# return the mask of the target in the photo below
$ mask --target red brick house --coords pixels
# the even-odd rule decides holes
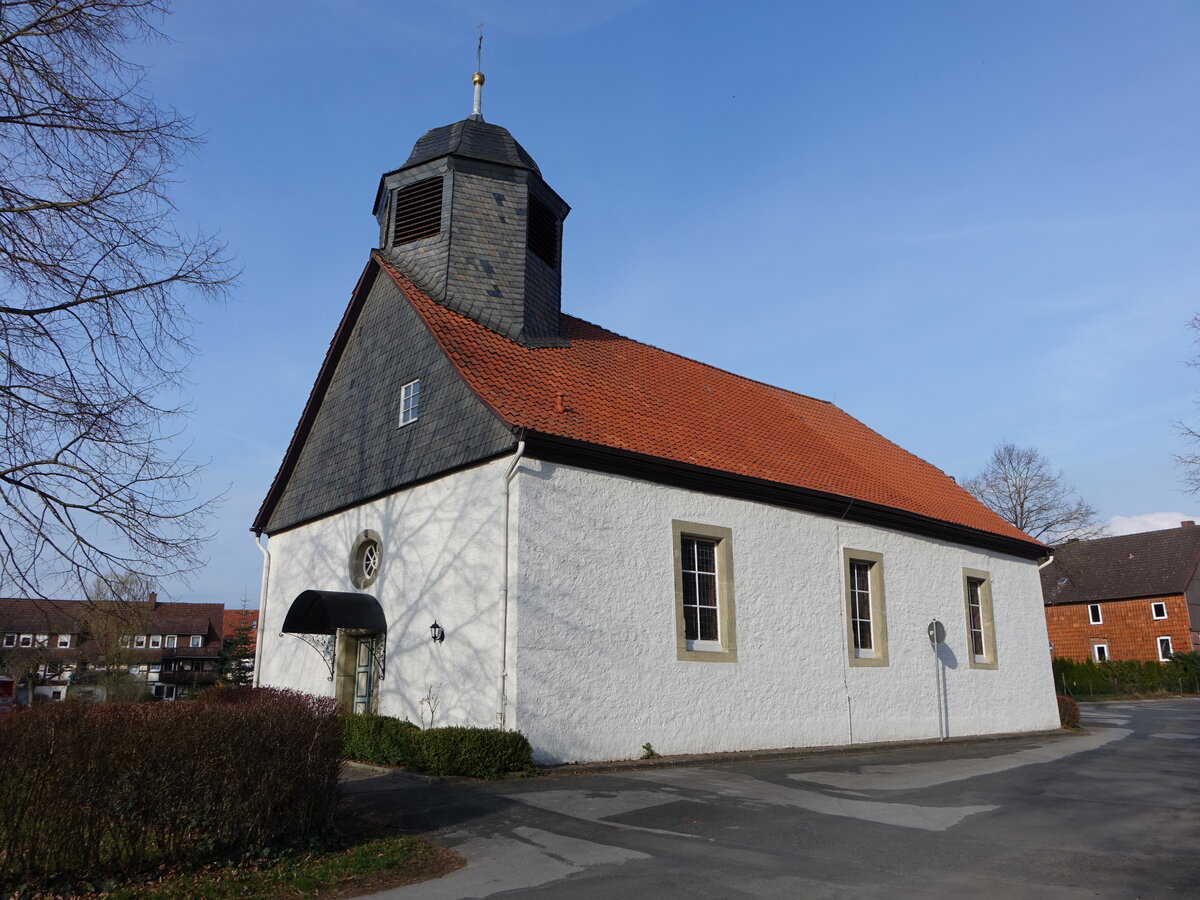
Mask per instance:
[[[1041,570],[1047,629],[1054,657],[1099,661],[1110,659],[1166,660],[1174,653],[1200,650],[1200,583],[1196,578],[1200,555],[1200,529],[1188,520],[1179,528],[1068,543],[1055,549],[1052,561]]]

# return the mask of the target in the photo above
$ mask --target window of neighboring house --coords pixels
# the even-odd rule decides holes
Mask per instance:
[[[1158,656],[1159,660],[1164,661],[1169,660],[1172,655],[1172,645],[1170,636],[1161,636],[1157,638]]]
[[[161,671],[161,664],[151,664],[149,672],[153,673],[157,673]]]
[[[169,649],[174,649],[177,645],[177,635],[165,635],[165,647]]]
[[[969,662],[972,668],[995,668],[997,663],[990,579],[989,573],[977,570],[963,569],[968,632],[968,644],[971,654]]]
[[[202,646],[203,636],[201,635],[192,635],[190,641],[190,648],[199,648]]]
[[[57,648],[69,648],[71,645],[71,634],[59,634],[57,640]]]
[[[50,635],[47,633],[44,633],[35,635],[35,647],[44,648],[49,646],[49,641]]]
[[[1088,613],[1089,623],[1095,625],[1103,623],[1101,612],[1101,608],[1099,604],[1088,604]]]
[[[134,641],[134,648],[145,648],[147,641],[147,635],[136,635]]]
[[[1151,605],[1152,618],[1158,620],[1167,618],[1167,611],[1165,602],[1153,602]]]
[[[883,574],[883,557],[879,553],[844,548],[843,552],[846,593],[845,597],[849,661],[852,666],[887,666],[888,655]]]
[[[1093,644],[1093,655],[1094,661],[1098,663],[1107,661],[1109,659],[1108,646],[1106,643]]]
[[[3,647],[16,647],[18,635],[14,633],[5,633],[3,641]]]
[[[33,647],[33,634],[21,634],[19,638],[19,646],[23,648]]]
[[[162,635],[150,635],[149,646],[152,648],[160,648],[162,643]]]
[[[121,648],[130,648],[132,641],[132,637],[129,635],[121,635],[119,642]]]
[[[419,414],[420,384],[419,379],[405,384],[401,387],[401,409],[399,421],[399,426],[407,425],[417,420]]]
[[[674,569],[677,659],[682,661],[737,662],[734,605],[732,532],[729,528],[680,521],[672,521]]]
[[[129,665],[129,673],[132,675],[137,675],[139,671],[139,667],[137,664]]]

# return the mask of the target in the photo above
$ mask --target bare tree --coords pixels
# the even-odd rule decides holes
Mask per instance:
[[[1011,443],[1005,442],[996,447],[989,462],[980,473],[964,483],[966,489],[996,513],[1032,537],[1051,545],[1057,545],[1073,539],[1090,539],[1105,536],[1108,532],[1107,526],[1097,520],[1097,511],[1073,491],[1062,471],[1055,471],[1048,460],[1035,448],[1019,448]]]
[[[170,449],[182,411],[173,397],[190,353],[188,299],[195,293],[221,295],[231,276],[223,248],[207,236],[186,234],[175,227],[167,188],[181,157],[199,142],[190,121],[156,105],[144,92],[145,70],[124,55],[130,44],[159,37],[155,24],[166,11],[165,0],[0,0],[0,593],[44,596],[54,590],[86,591],[90,579],[118,569],[159,577],[189,572],[199,564],[208,504],[195,496],[197,469]]]
[[[1187,452],[1176,455],[1176,461],[1184,467],[1184,474],[1183,479],[1188,493],[1200,493],[1200,450],[1195,449],[1200,445],[1200,430],[1181,421],[1176,421],[1175,426],[1176,430],[1185,438],[1192,448]],[[1200,313],[1189,320],[1188,327],[1197,335],[1195,339],[1200,344]],[[1200,357],[1187,362],[1189,366],[1200,367]]]

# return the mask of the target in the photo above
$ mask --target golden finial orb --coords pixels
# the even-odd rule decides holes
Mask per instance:
[[[473,85],[480,86],[484,85],[485,81],[485,78],[482,72],[476,71],[473,76],[472,81]]]

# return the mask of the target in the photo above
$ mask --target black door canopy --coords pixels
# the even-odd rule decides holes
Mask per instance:
[[[289,610],[282,628],[282,633],[303,634],[335,634],[339,628],[359,629],[385,635],[387,630],[386,619],[378,600],[371,595],[360,593],[307,590],[296,596]]]

